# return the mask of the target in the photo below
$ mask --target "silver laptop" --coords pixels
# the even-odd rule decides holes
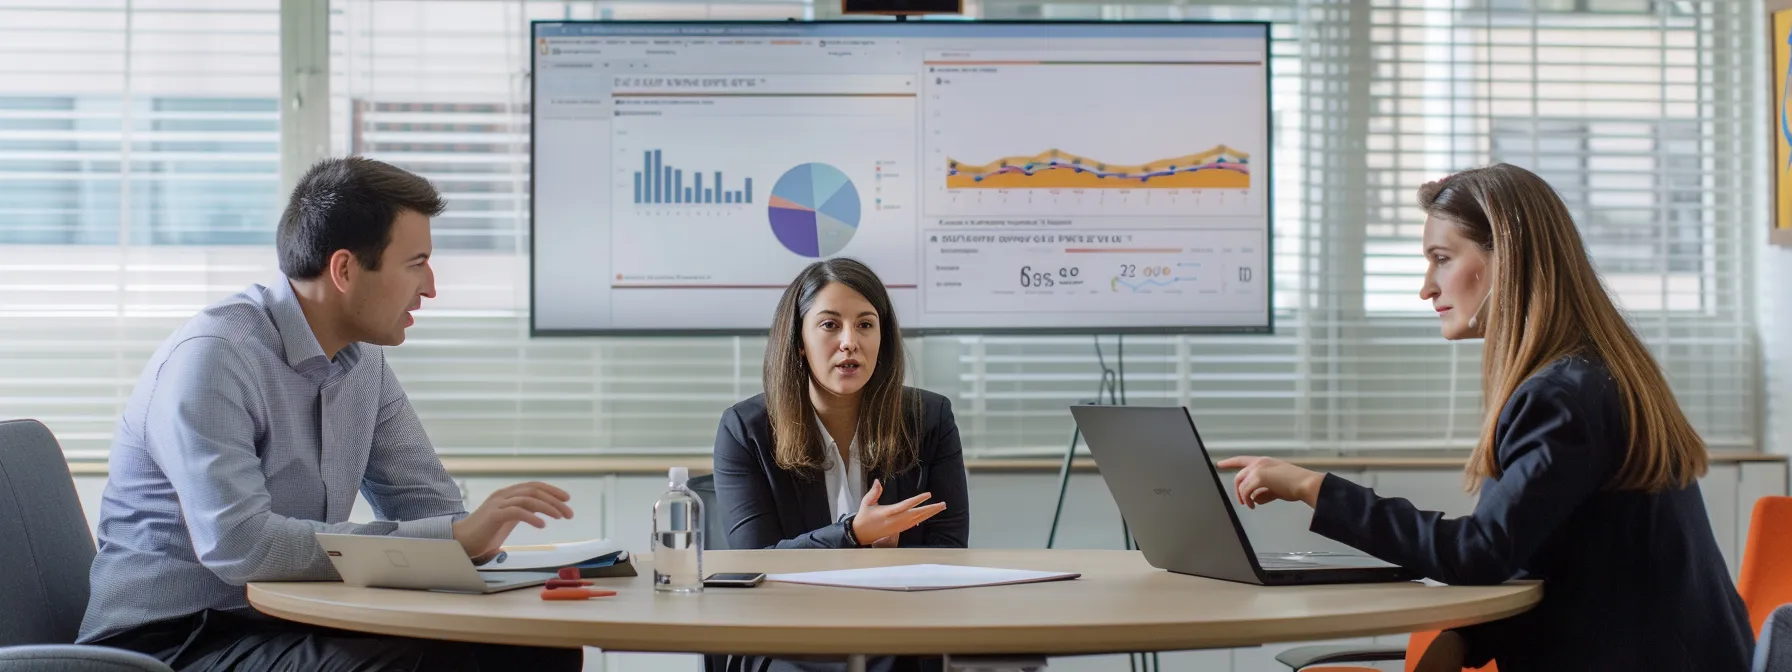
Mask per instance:
[[[1231,479],[1222,479],[1208,454],[1186,409],[1177,407],[1086,406],[1071,406],[1071,411],[1110,490],[1141,551],[1152,566],[1174,572],[1261,585],[1285,585],[1401,581],[1420,578],[1417,573],[1364,555],[1301,552],[1257,554],[1229,502]]]
[[[427,590],[445,592],[483,594],[539,585],[556,576],[552,573],[507,571],[483,572],[476,570],[459,542],[452,540],[407,538],[386,536],[315,533],[316,539],[345,583],[352,586]]]

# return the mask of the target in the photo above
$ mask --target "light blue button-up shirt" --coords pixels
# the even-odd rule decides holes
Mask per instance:
[[[378,346],[357,342],[326,358],[286,278],[265,286],[257,285],[203,310],[169,337],[148,362],[116,428],[98,528],[98,553],[91,571],[91,596],[79,639],[87,643],[140,625],[209,610],[246,610],[245,584],[252,581],[325,580],[338,578],[313,536],[316,531],[452,539],[452,523],[466,515],[458,488],[445,471],[414,411]],[[381,522],[354,524],[346,522],[358,492],[366,495]]]

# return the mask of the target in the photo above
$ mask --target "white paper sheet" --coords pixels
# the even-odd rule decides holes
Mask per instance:
[[[503,547],[501,556],[480,567],[481,570],[552,570],[560,567],[582,563],[621,550],[621,546],[607,539],[591,540],[551,544]]]
[[[1081,574],[1073,573],[930,564],[917,564],[900,566],[768,575],[767,580],[815,585],[897,591],[921,591],[1051,581],[1077,578]]]

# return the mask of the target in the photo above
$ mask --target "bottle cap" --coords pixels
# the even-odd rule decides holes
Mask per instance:
[[[670,487],[679,488],[685,487],[689,479],[688,468],[684,467],[672,467],[669,471]]]

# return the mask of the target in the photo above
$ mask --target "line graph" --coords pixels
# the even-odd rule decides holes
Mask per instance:
[[[1264,109],[1244,102],[1261,99],[1265,84],[1262,71],[1229,66],[1128,63],[1065,65],[1045,64],[932,68],[922,80],[922,182],[927,214],[946,217],[1069,216],[1248,217],[1263,214],[1269,189],[1267,123]]]
[[[1051,149],[1032,156],[1009,156],[983,165],[968,165],[948,157],[946,180],[948,189],[1249,189],[1251,182],[1249,155],[1225,145],[1220,145],[1203,152],[1133,165],[1110,164],[1094,158]]]
[[[1124,288],[1133,293],[1148,293],[1157,288],[1173,288],[1181,283],[1198,283],[1203,281],[1204,263],[1199,261],[1179,261],[1174,263],[1142,265],[1128,262],[1119,264],[1116,273],[1110,278],[1110,292],[1119,292]],[[1180,257],[1184,250],[1173,250]]]
[[[1115,292],[1121,287],[1125,287],[1135,292],[1150,287],[1169,287],[1179,282],[1195,282],[1198,278],[1186,277],[1161,280],[1157,279],[1146,279],[1139,281],[1131,281],[1115,276],[1111,281],[1111,287]]]

